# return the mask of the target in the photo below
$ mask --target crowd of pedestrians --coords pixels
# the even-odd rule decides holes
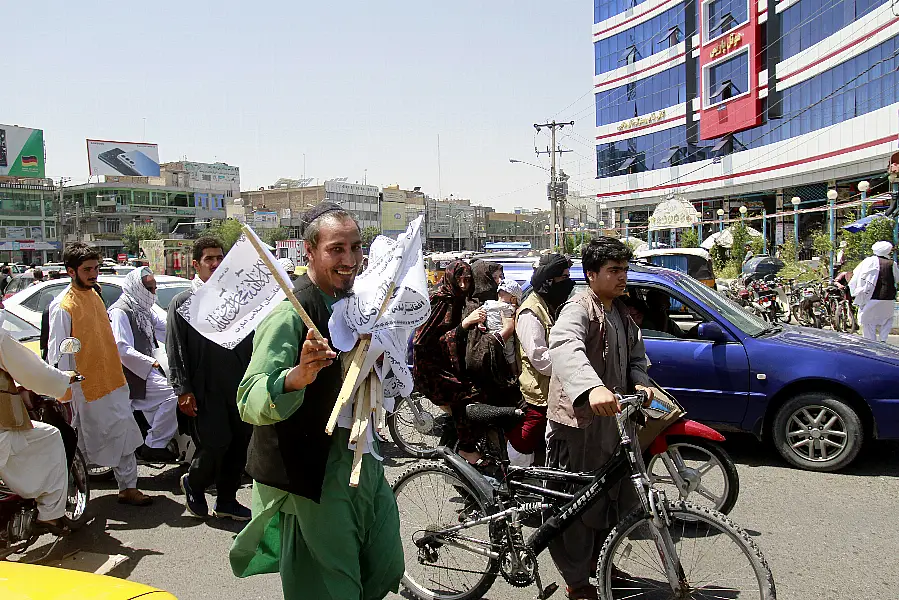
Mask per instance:
[[[613,393],[643,390],[653,396],[640,326],[634,320],[634,301],[626,297],[628,264],[632,251],[618,240],[601,236],[583,248],[582,264],[588,285],[572,297],[575,285],[570,276],[571,260],[559,254],[543,255],[531,278],[532,293],[521,303],[520,287],[504,279],[502,266],[482,259],[472,266],[459,259],[446,267],[443,280],[431,296],[432,316],[415,334],[413,346],[415,388],[452,415],[458,437],[458,453],[476,466],[486,466],[477,448],[482,432],[465,418],[465,407],[473,402],[520,407],[526,416],[519,424],[506,431],[510,460],[519,465],[540,464],[578,472],[595,471],[610,459],[619,440],[613,416],[621,409]],[[596,599],[596,588],[589,583],[603,541],[614,523],[637,502],[630,485],[617,485],[550,545],[550,553],[565,581],[569,599]],[[668,311],[659,298],[642,310],[664,326]],[[504,307],[509,304],[517,305],[514,314]]]

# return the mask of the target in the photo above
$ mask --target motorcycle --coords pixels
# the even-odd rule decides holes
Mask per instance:
[[[734,507],[739,493],[739,477],[735,465],[720,443],[726,439],[722,434],[700,423],[681,417],[660,433],[646,451],[647,469],[654,484],[673,486],[681,498],[703,503],[726,514]],[[454,447],[457,442],[452,418],[420,393],[414,392],[410,397],[397,399],[395,410],[387,415],[387,424],[394,443],[407,455],[415,458],[430,459],[438,457],[438,446]]]
[[[61,521],[72,531],[85,524],[87,520],[87,507],[90,497],[90,488],[86,461],[77,447],[77,432],[71,425],[73,414],[70,406],[59,402],[55,399],[32,394],[32,406],[29,412],[31,419],[51,425],[59,429],[64,443],[68,465],[68,484],[65,514]],[[36,500],[21,498],[0,481],[0,561],[14,554],[22,554],[37,541],[42,534],[36,523],[38,514]],[[80,350],[80,342],[75,338],[67,338],[61,342],[61,354],[72,354]],[[46,553],[34,562],[38,562],[49,556],[61,538],[57,537]]]
[[[752,297],[755,307],[764,319],[772,323],[776,323],[782,319],[784,311],[781,306],[779,296],[779,292],[773,284],[773,279],[766,278],[758,280],[753,280],[750,285],[752,292]]]

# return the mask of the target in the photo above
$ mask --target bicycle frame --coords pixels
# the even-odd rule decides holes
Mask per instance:
[[[632,416],[641,402],[630,401],[616,418],[621,442],[614,456],[595,474],[569,472],[547,467],[509,467],[505,474],[505,482],[511,492],[519,490],[546,498],[565,501],[556,514],[549,517],[526,541],[525,546],[537,555],[547,548],[551,540],[558,536],[607,492],[610,487],[629,478],[636,491],[644,512],[653,524],[651,531],[670,584],[675,593],[689,589],[684,572],[667,528],[671,523],[665,508],[666,499],[663,491],[655,489],[650,483],[634,431]],[[517,520],[519,512],[552,508],[552,504],[534,503],[506,508],[502,498],[484,476],[450,450],[441,448],[447,463],[475,491],[486,506],[498,509],[492,514],[461,523],[438,532],[432,532],[419,541],[422,546],[429,540],[438,538],[441,543],[453,545],[495,559],[500,555],[492,549],[493,543],[458,535],[460,531],[491,522],[509,522],[508,517]],[[523,482],[522,478],[582,485],[574,495]]]

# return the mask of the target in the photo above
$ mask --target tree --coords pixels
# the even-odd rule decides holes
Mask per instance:
[[[683,231],[680,235],[680,241],[679,246],[683,248],[695,248],[699,246],[698,233],[692,229]]]
[[[202,231],[198,237],[213,237],[218,239],[222,242],[224,251],[227,252],[239,239],[242,232],[242,223],[233,219],[227,219],[227,220],[219,222]]]
[[[380,228],[373,226],[368,226],[363,229],[361,233],[362,241],[363,245],[369,246],[378,235],[380,235]]]
[[[139,254],[140,246],[140,242],[144,240],[153,240],[160,239],[160,233],[155,227],[145,224],[128,224],[125,228],[122,235],[125,248],[128,253],[135,256]]]
[[[283,227],[276,228],[263,230],[261,238],[264,242],[270,246],[276,246],[276,242],[288,239],[289,233],[287,229]]]

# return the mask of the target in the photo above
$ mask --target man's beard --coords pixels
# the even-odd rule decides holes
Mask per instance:
[[[94,287],[97,283],[89,283],[84,280],[82,280],[80,276],[76,273],[74,281],[77,287],[84,289],[90,289]]]
[[[335,297],[339,299],[346,298],[353,295],[353,286],[355,282],[355,278],[349,285],[347,289],[335,286],[334,291]]]

